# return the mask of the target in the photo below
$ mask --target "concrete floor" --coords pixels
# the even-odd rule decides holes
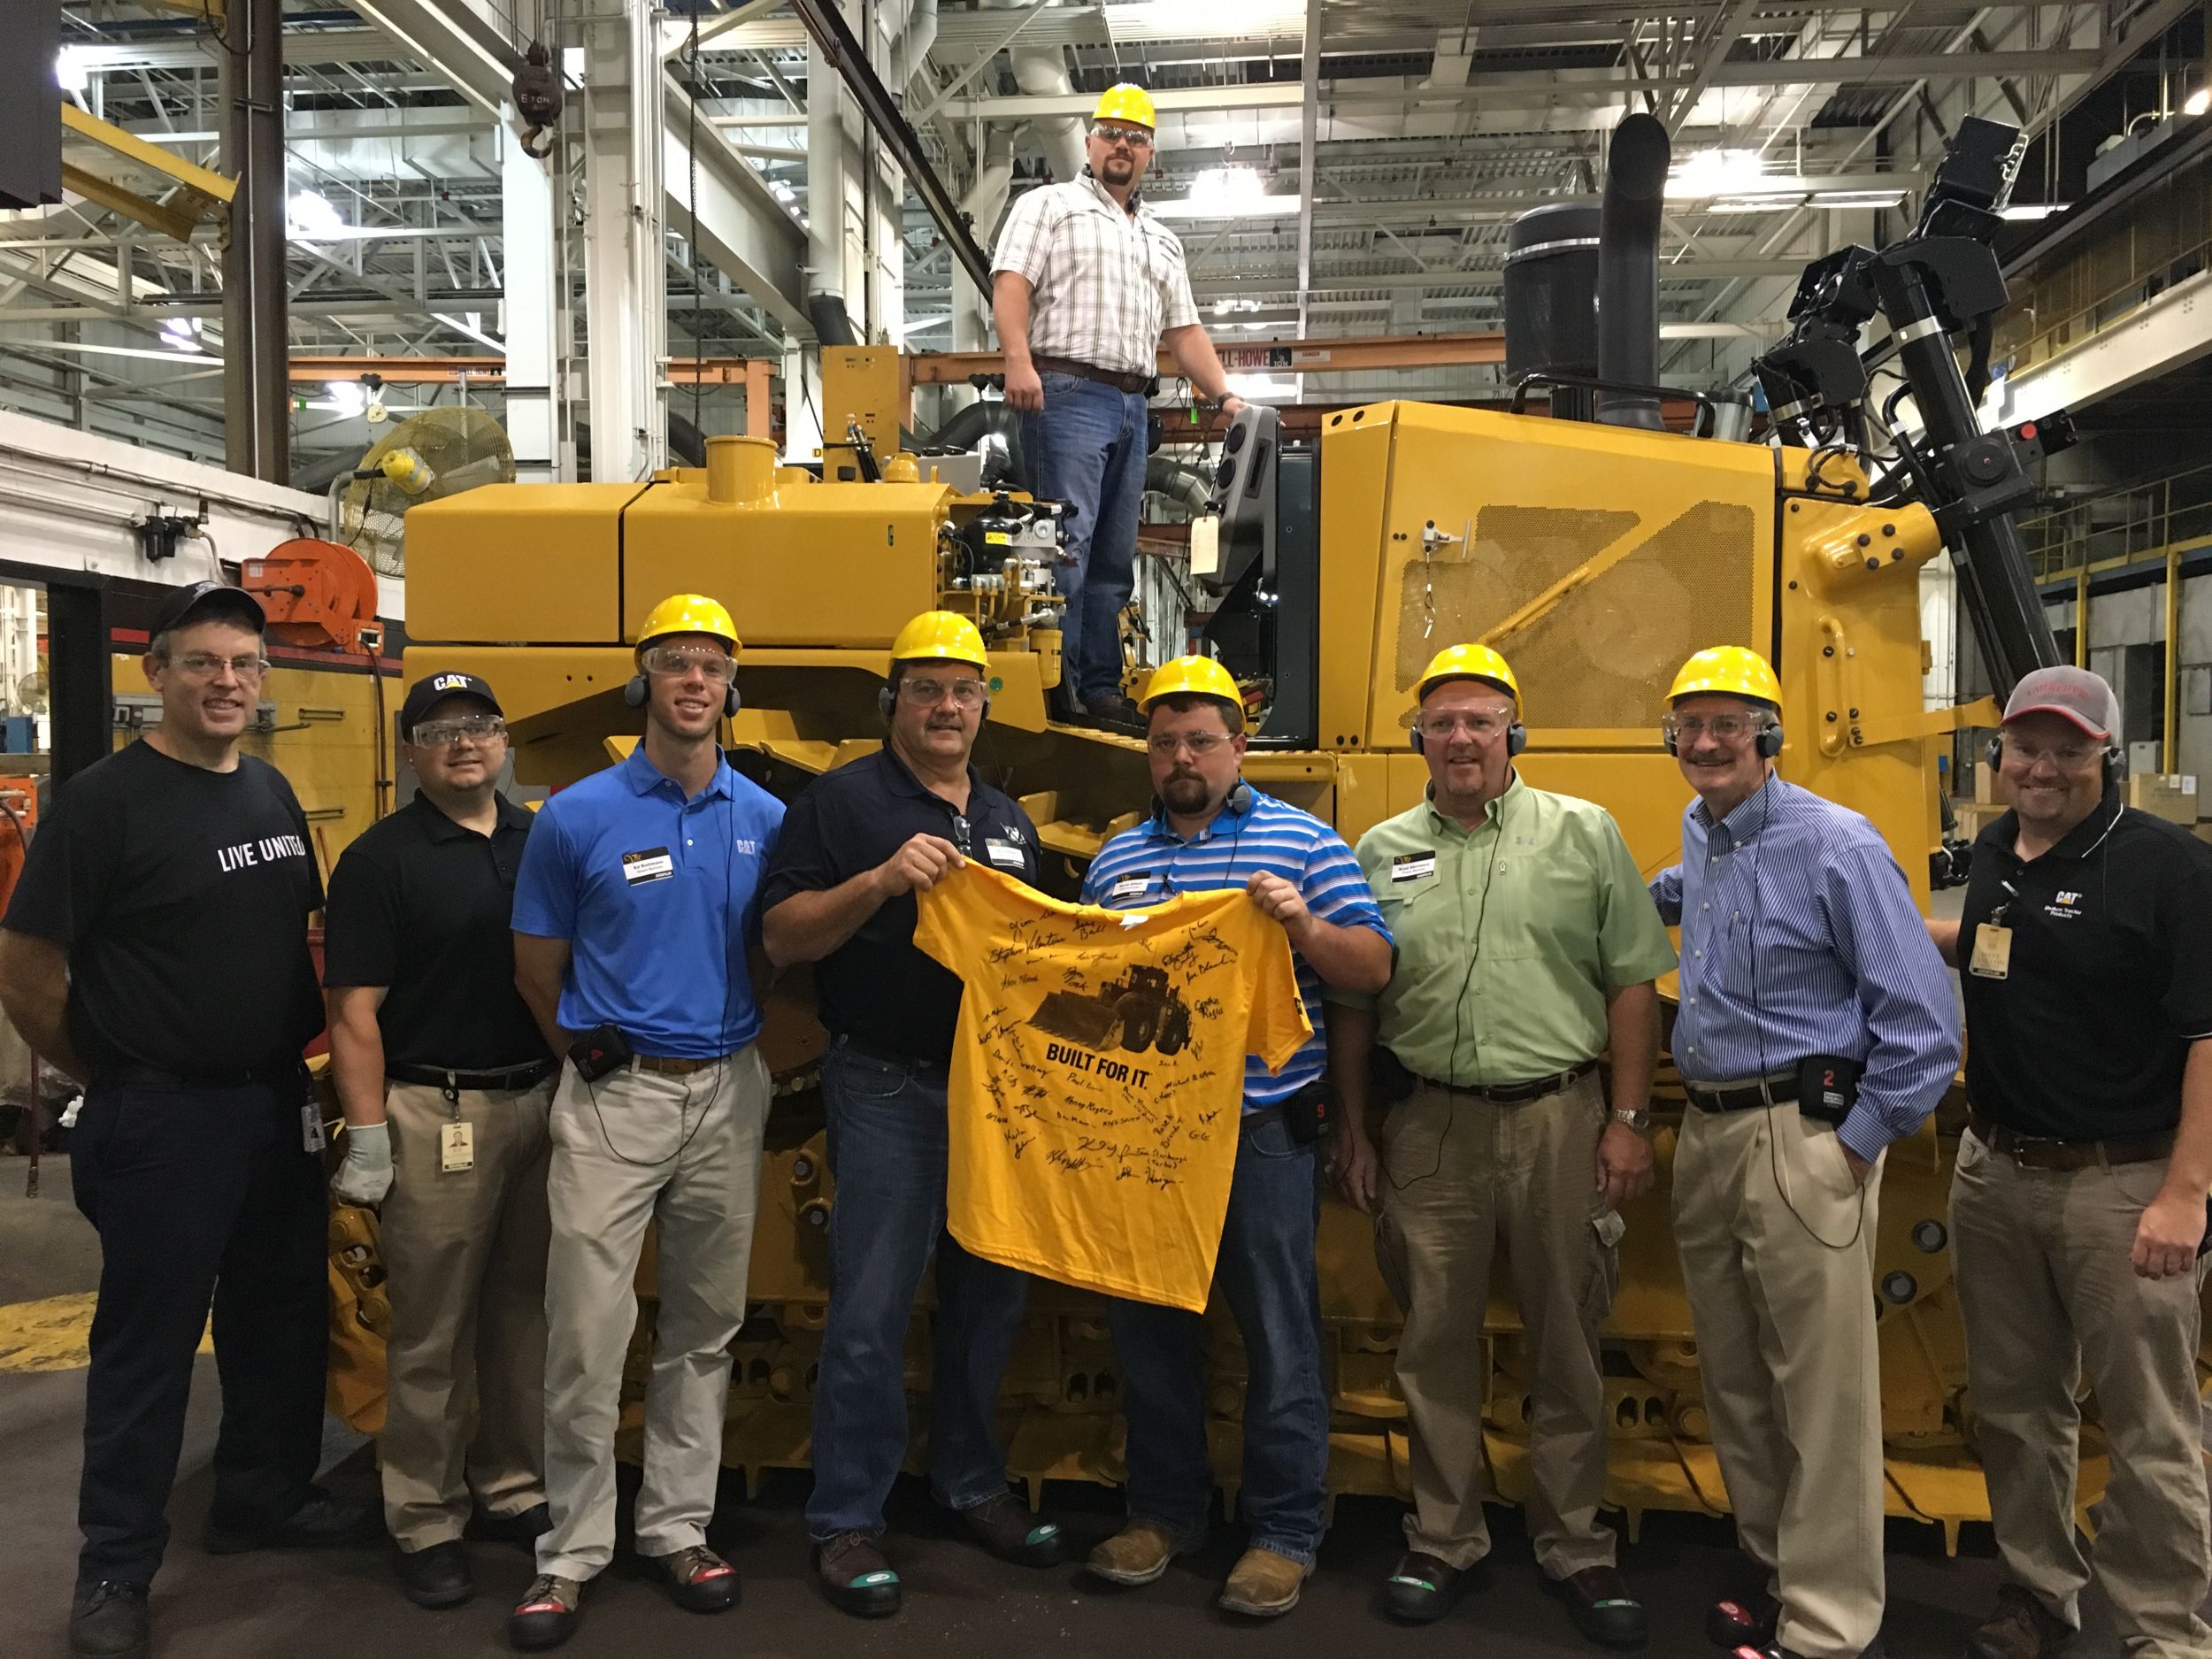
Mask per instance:
[[[1359,1654],[1362,1659],[1475,1652],[1488,1659],[1540,1659],[1592,1653],[1538,1586],[1517,1513],[1494,1512],[1497,1548],[1473,1591],[1433,1630],[1402,1630],[1376,1614],[1372,1598],[1402,1547],[1394,1503],[1345,1499],[1299,1609],[1263,1626],[1220,1615],[1210,1603],[1238,1547],[1232,1532],[1144,1591],[1119,1592],[1088,1581],[1071,1566],[1036,1573],[1002,1565],[965,1544],[910,1481],[894,1494],[892,1552],[907,1584],[907,1610],[895,1621],[864,1624],[829,1609],[810,1582],[802,1514],[805,1477],[777,1479],[753,1502],[728,1482],[713,1536],[744,1576],[742,1607],[713,1622],[676,1611],[626,1555],[588,1593],[584,1626],[567,1653],[639,1656],[695,1649],[742,1651],[765,1658],[993,1655],[993,1659],[1181,1659],[1181,1655]],[[530,1576],[529,1562],[512,1548],[471,1545],[480,1597],[450,1613],[424,1613],[398,1597],[381,1552],[209,1556],[199,1548],[217,1414],[215,1364],[201,1358],[181,1470],[170,1510],[177,1532],[153,1599],[157,1653],[165,1659],[286,1659],[341,1651],[351,1659],[501,1654],[503,1610]],[[0,1551],[8,1588],[0,1597],[0,1656],[61,1655],[77,1538],[73,1524],[83,1371],[12,1374],[0,1368]],[[1892,1659],[1950,1659],[1994,1594],[1988,1529],[1969,1527],[1960,1558],[1946,1561],[1936,1529],[1892,1524],[1886,1647]],[[1702,1610],[1716,1594],[1744,1583],[1726,1522],[1653,1514],[1623,1565],[1654,1614],[1653,1659],[1706,1659]],[[0,1157],[0,1303],[88,1290],[96,1282],[96,1240],[69,1202],[65,1159],[47,1159],[42,1198],[23,1197],[23,1160]],[[1120,1517],[1117,1494],[1067,1485],[1047,1498],[1079,1551],[1113,1530]],[[334,1424],[328,1448],[332,1486],[368,1496],[375,1481],[367,1446]],[[2108,1659],[2117,1651],[2097,1608],[2069,1659]]]

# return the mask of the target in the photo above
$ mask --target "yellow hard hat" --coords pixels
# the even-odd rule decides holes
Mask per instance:
[[[1517,705],[1521,698],[1516,675],[1505,658],[1494,649],[1482,644],[1463,644],[1448,647],[1433,657],[1424,672],[1416,696],[1423,698],[1438,685],[1453,680],[1473,679],[1490,683],[1508,692]]]
[[[734,655],[741,646],[734,623],[727,609],[713,599],[699,594],[681,594],[665,598],[653,608],[641,625],[636,643],[640,649],[657,638],[678,634],[701,634],[722,640]]]
[[[1176,657],[1155,669],[1139,701],[1140,712],[1148,714],[1153,705],[1163,698],[1178,695],[1201,695],[1225,702],[1236,709],[1240,728],[1243,720],[1244,699],[1233,678],[1220,663],[1208,657],[1193,655]]]
[[[980,632],[971,620],[956,613],[940,610],[920,613],[902,627],[894,641],[891,653],[894,661],[945,660],[966,663],[987,672],[989,664]]]
[[[1779,709],[1782,700],[1779,684],[1770,666],[1759,654],[1747,648],[1731,645],[1710,648],[1695,653],[1683,665],[1667,695],[1670,704],[1693,695],[1726,695],[1759,701]]]
[[[1121,120],[1156,128],[1156,113],[1153,101],[1146,88],[1125,81],[1110,87],[1102,94],[1091,118],[1094,122],[1103,120]]]

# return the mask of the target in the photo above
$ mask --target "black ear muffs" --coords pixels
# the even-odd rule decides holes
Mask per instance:
[[[626,683],[623,695],[626,704],[634,709],[644,708],[649,699],[649,685],[644,674],[635,674]],[[733,680],[726,689],[724,717],[733,717],[742,705],[740,693]]]

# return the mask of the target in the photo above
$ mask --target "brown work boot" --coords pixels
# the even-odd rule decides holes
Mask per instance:
[[[1179,1539],[1156,1522],[1132,1519],[1119,1532],[1094,1548],[1087,1562],[1087,1571],[1110,1583],[1131,1586],[1150,1584],[1164,1575],[1174,1556],[1189,1553],[1203,1543],[1204,1531]]]
[[[2020,1585],[2004,1584],[1999,1586],[1999,1607],[1994,1614],[1970,1635],[1965,1647],[1969,1659],[2044,1659],[2059,1652],[2078,1632],[2051,1613],[2030,1590]]]
[[[1224,1610],[1256,1617],[1277,1617],[1292,1609],[1297,1603],[1303,1580],[1312,1571],[1311,1563],[1302,1563],[1263,1548],[1251,1548],[1244,1552],[1232,1572],[1217,1601]]]

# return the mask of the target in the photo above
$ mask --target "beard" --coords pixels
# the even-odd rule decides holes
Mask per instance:
[[[1161,787],[1161,799],[1174,812],[1188,815],[1200,811],[1208,804],[1212,794],[1211,788],[1203,778],[1194,772],[1179,772],[1171,775]]]

